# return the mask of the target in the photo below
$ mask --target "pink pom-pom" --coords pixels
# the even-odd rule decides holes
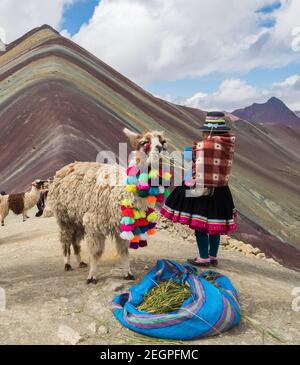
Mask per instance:
[[[140,170],[135,166],[131,166],[127,168],[127,175],[130,176],[137,176],[139,174]]]
[[[148,190],[149,188],[149,184],[146,182],[139,182],[137,187],[138,187],[139,190]]]
[[[121,231],[125,232],[129,232],[134,230],[135,226],[134,224],[127,225],[123,224],[121,224]]]

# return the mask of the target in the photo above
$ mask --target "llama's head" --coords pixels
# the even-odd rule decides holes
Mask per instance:
[[[45,181],[41,180],[36,180],[32,183],[32,187],[33,187],[38,190],[41,191],[45,189]]]
[[[153,156],[158,155],[167,150],[167,140],[164,131],[156,131],[146,132],[143,134],[133,132],[126,128],[125,127],[124,133],[128,138],[131,145],[135,150],[135,151],[139,151],[145,153],[148,157],[149,160]]]

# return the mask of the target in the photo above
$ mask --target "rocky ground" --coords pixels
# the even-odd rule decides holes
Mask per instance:
[[[64,272],[57,232],[57,226],[54,218],[31,218],[23,224],[20,218],[10,215],[6,227],[0,227],[0,287],[4,288],[6,293],[7,306],[5,311],[0,312],[0,344],[118,344],[161,343],[161,341],[137,335],[123,328],[114,318],[110,309],[111,299],[117,294],[130,287],[132,283],[121,280],[120,262],[115,253],[113,242],[108,241],[106,252],[99,266],[99,283],[95,286],[86,286],[87,269],[76,269],[71,272]],[[300,286],[300,273],[285,268],[268,259],[258,250],[242,242],[225,237],[222,242],[218,271],[229,276],[239,292],[243,313],[243,319],[240,325],[231,331],[216,337],[203,339],[191,342],[197,344],[300,344],[300,312],[292,311],[293,289]],[[183,262],[197,253],[193,236],[190,231],[161,221],[159,233],[153,237],[148,248],[131,252],[132,268],[139,279],[155,264],[158,258],[171,258]],[[88,260],[84,244],[83,256]]]

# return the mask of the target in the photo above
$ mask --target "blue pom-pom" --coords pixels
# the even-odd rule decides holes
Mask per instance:
[[[136,185],[138,184],[138,180],[136,176],[128,176],[127,179],[126,183],[129,185]]]
[[[157,187],[150,187],[148,193],[150,196],[157,196],[159,193],[159,188]]]

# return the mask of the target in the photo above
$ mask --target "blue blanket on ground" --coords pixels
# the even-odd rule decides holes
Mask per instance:
[[[240,308],[237,291],[227,277],[213,271],[207,271],[198,276],[194,268],[188,265],[184,266],[174,261],[161,259],[157,264],[141,281],[126,292],[115,297],[112,302],[114,315],[124,326],[143,335],[160,338],[182,340],[186,340],[219,334],[230,329],[238,324],[240,320]],[[139,311],[135,308],[143,301],[143,296],[156,285],[161,282],[169,279],[173,279],[182,282],[187,282],[192,291],[192,296],[185,300],[179,311],[165,314],[151,314]],[[214,279],[213,283],[207,280],[208,276]]]

